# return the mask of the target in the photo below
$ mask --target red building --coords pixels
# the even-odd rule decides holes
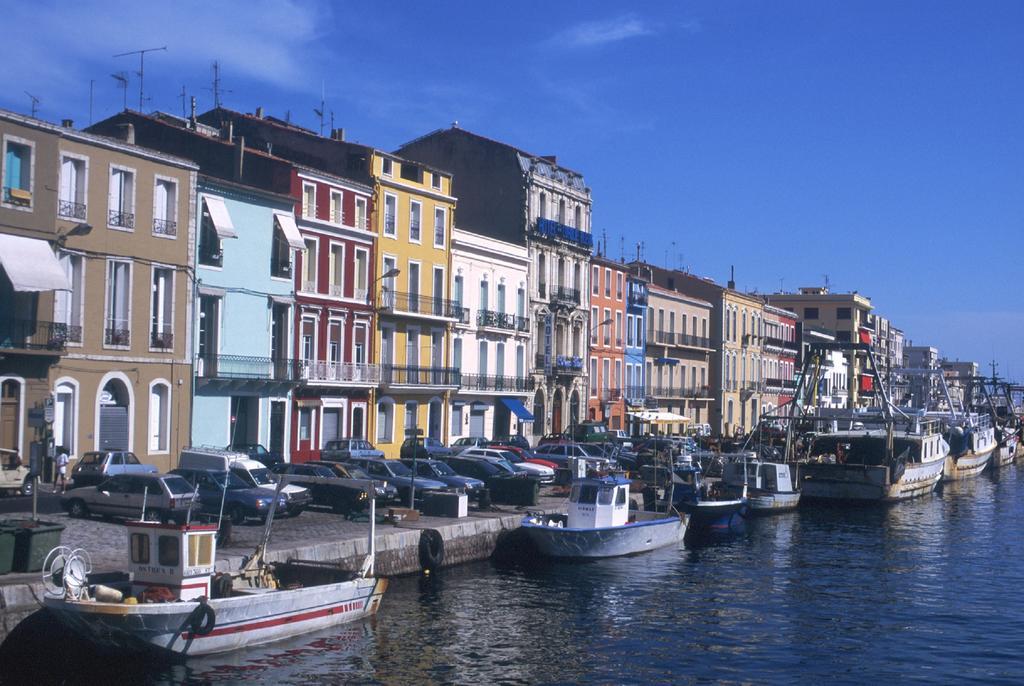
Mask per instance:
[[[374,282],[375,236],[371,229],[372,189],[367,185],[297,165],[292,176],[291,191],[295,201],[296,230],[302,245],[292,278],[295,290],[295,348],[302,384],[294,391],[291,456],[296,463],[318,458],[320,450],[327,441],[342,437],[366,437],[371,396],[380,379],[379,366],[373,359],[375,317],[370,296]]]
[[[799,342],[796,336],[797,315],[792,312],[766,304],[763,315],[762,366],[762,377],[764,384],[761,403],[763,412],[770,412],[793,399],[796,384],[795,377]]]
[[[626,283],[627,271],[625,265],[601,256],[594,256],[590,262],[591,276],[588,377],[589,387],[587,419],[605,421],[610,430],[627,428],[626,407],[623,392],[626,334]]]

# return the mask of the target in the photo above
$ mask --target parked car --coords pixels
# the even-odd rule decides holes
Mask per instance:
[[[278,482],[274,475],[263,463],[248,458],[245,453],[224,449],[201,446],[195,447],[191,446],[181,450],[178,467],[189,469],[197,469],[220,472],[229,471],[237,476],[250,487],[261,487],[276,490]],[[297,516],[312,502],[312,496],[306,489],[298,485],[286,484],[280,491],[286,497],[287,506],[279,513],[283,516]]]
[[[541,446],[535,451],[538,456],[558,464],[560,468],[569,468],[569,457],[583,458],[587,460],[588,469],[599,471],[605,471],[616,466],[614,462],[606,458],[595,447],[569,443],[571,444],[550,444]]]
[[[367,440],[360,438],[344,438],[328,441],[320,452],[321,460],[329,461],[347,461],[354,458],[384,458],[384,453],[376,448]]]
[[[572,439],[579,443],[601,443],[613,440],[613,435],[608,429],[606,423],[595,421],[584,421],[574,425],[569,433]]]
[[[146,520],[165,522],[172,521],[183,523],[194,505],[194,487],[179,475],[119,474],[106,479],[97,485],[77,487],[67,492],[61,499],[61,506],[72,517],[84,518],[91,514],[138,519],[144,516]]]
[[[335,476],[345,479],[362,480],[369,480],[373,482],[376,494],[376,499],[380,502],[385,503],[398,500],[398,491],[396,487],[383,479],[374,479],[361,468],[353,464],[333,461],[322,461],[309,461],[303,464],[322,466],[331,469]]]
[[[365,509],[368,504],[367,488],[371,485],[370,481],[358,481],[340,478],[330,467],[300,463],[281,463],[272,468],[275,474],[288,477],[290,483],[300,484],[310,490],[314,504],[331,508],[333,512],[347,515]]]
[[[398,460],[378,458],[354,458],[349,462],[362,468],[372,477],[386,480],[398,488],[400,497],[403,501],[407,500],[414,481],[412,472],[405,464]],[[442,482],[432,479],[426,479],[416,476],[415,481],[415,487],[417,491],[432,490],[447,490],[447,485]]]
[[[456,454],[466,449],[476,447],[485,447],[490,441],[486,437],[480,436],[469,436],[459,438],[452,443],[452,447]]]
[[[517,472],[509,465],[473,457],[460,455],[447,458],[446,462],[457,474],[478,479],[489,485],[492,479],[501,478],[530,478],[523,472]]]
[[[417,478],[422,477],[443,482],[448,486],[462,489],[473,498],[484,485],[483,481],[476,478],[460,475],[447,464],[439,460],[417,458],[415,467]],[[403,459],[402,462],[412,469],[413,465],[411,459],[407,460]]]
[[[524,449],[518,445],[511,445],[506,441],[492,441],[485,447],[509,452],[518,456],[524,461],[555,469],[559,466],[538,456],[532,449]]]
[[[120,474],[156,474],[160,472],[155,465],[141,463],[133,453],[128,451],[91,451],[86,453],[76,463],[71,472],[71,476],[74,486],[96,485],[112,476]]]
[[[403,443],[400,450],[400,460],[411,459],[415,450],[417,459],[434,459],[443,458],[455,454],[456,450],[446,447],[440,440],[430,437],[426,437],[421,439],[411,438],[407,438]]]
[[[545,445],[562,445],[574,443],[571,437],[561,433],[554,433],[550,434],[547,434],[541,437],[538,442],[538,447]]]
[[[543,483],[549,483],[554,481],[554,469],[541,465],[527,462],[511,451],[501,450],[490,448],[473,448],[462,452],[460,456],[482,459],[492,462],[503,463],[511,467],[514,471],[524,473],[529,476],[537,479]]]
[[[34,485],[28,466],[23,463],[18,452],[10,449],[0,449],[0,494],[8,493],[26,495],[31,495]]]
[[[248,518],[266,519],[277,492],[263,487],[257,488],[251,487],[233,473],[184,468],[179,468],[169,472],[182,477],[194,487],[197,486],[201,504],[200,510],[203,514],[216,516],[220,513],[222,497],[224,504],[223,513],[235,524],[241,524]],[[284,511],[288,505],[283,494],[278,498],[277,507],[279,511]]]
[[[262,444],[236,444],[227,447],[227,450],[246,454],[248,458],[262,463],[267,467],[284,461],[283,456],[280,452],[267,450]]]

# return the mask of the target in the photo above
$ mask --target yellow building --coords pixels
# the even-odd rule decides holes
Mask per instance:
[[[375,357],[381,366],[381,384],[376,396],[371,433],[375,445],[389,457],[397,458],[407,429],[421,429],[424,435],[440,439],[447,435],[449,394],[459,386],[459,370],[452,367],[448,356],[450,330],[461,315],[461,294],[450,294],[451,242],[455,198],[451,196],[451,176],[445,173],[374,149],[371,160],[375,210],[373,220],[378,236],[373,293],[378,310]]]

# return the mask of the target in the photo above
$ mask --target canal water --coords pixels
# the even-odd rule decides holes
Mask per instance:
[[[395,579],[376,619],[250,651],[171,666],[107,661],[97,664],[50,632],[19,651],[4,650],[0,681],[154,683],[298,683],[461,684],[773,682],[889,683],[898,682],[1021,683],[1024,679],[1024,467],[1012,467],[920,500],[887,507],[803,508],[795,513],[754,521],[744,536],[698,547],[666,549],[638,557],[577,564],[532,561],[512,564],[480,563],[445,570],[430,577]]]

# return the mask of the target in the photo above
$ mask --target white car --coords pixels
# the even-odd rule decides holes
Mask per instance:
[[[541,483],[553,483],[555,476],[554,470],[546,466],[525,461],[513,452],[490,448],[470,448],[460,453],[459,457],[472,457],[492,462],[508,464],[516,471],[538,478]]]
[[[627,450],[632,449],[633,445],[631,438],[628,432],[620,429],[621,430],[615,430],[611,432],[619,446]]]

